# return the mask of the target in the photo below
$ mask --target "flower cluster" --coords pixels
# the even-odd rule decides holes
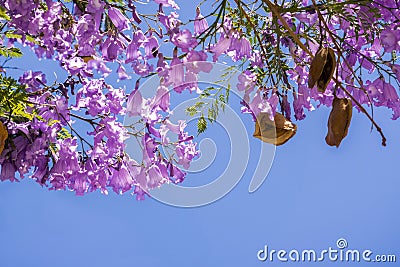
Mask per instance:
[[[172,0],[152,0],[156,14],[141,14],[134,1],[62,1],[48,0],[28,1],[0,0],[2,30],[0,34],[0,51],[3,56],[12,56],[18,47],[27,46],[39,57],[56,60],[69,77],[63,82],[55,82],[49,86],[43,73],[32,70],[22,73],[19,82],[25,89],[24,112],[32,115],[22,120],[9,114],[1,115],[0,120],[9,132],[0,156],[1,171],[0,179],[14,181],[29,175],[39,183],[55,190],[73,190],[79,195],[98,190],[106,194],[110,188],[117,193],[132,191],[139,200],[150,190],[166,183],[180,183],[185,179],[186,171],[199,152],[193,139],[185,130],[186,122],[170,122],[170,98],[185,91],[205,96],[198,83],[198,73],[211,71],[213,62],[227,60],[243,69],[236,88],[243,93],[242,110],[256,117],[269,115],[269,122],[278,117],[285,123],[290,121],[292,116],[297,120],[305,119],[306,113],[322,105],[332,106],[334,99],[349,98],[350,106],[366,113],[364,106],[386,107],[393,111],[393,119],[400,118],[400,100],[396,88],[400,83],[400,66],[397,61],[400,50],[400,8],[396,1],[382,0],[353,2],[342,0],[335,3],[316,4],[314,0],[287,1],[280,7],[268,0],[259,1],[256,11],[244,1],[217,1],[209,15],[203,15],[198,5],[189,24],[181,20],[177,3]],[[160,81],[153,97],[143,98],[142,80],[150,76],[157,77]],[[139,142],[142,159],[132,158],[126,150],[126,138],[133,138]],[[329,58],[323,56],[323,63],[312,59],[322,51],[330,51]],[[311,62],[317,71],[314,83],[308,81]],[[136,120],[132,125],[123,125],[122,120],[125,115]],[[130,85],[127,89],[115,84],[123,79]],[[137,77],[136,85],[132,80]]]

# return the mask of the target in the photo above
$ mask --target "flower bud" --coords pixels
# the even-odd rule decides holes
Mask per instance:
[[[347,135],[352,115],[352,104],[350,99],[344,98],[339,98],[335,97],[332,104],[332,109],[328,121],[328,131],[327,135],[325,139],[328,145],[333,146],[339,147],[340,143]]]
[[[334,52],[332,48],[328,48],[324,47],[317,52],[311,63],[310,68],[308,80],[308,87],[312,89],[316,83],[317,85],[318,91],[323,93],[324,92],[332,77],[336,66],[336,60]]]
[[[297,126],[289,120],[285,118],[282,114],[277,112],[274,117],[274,121],[271,120],[269,113],[261,112],[257,117],[255,124],[255,131],[253,136],[267,143],[270,143],[278,146],[283,144],[287,142],[291,138],[296,134]]]

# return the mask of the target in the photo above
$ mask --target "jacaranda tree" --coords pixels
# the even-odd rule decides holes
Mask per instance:
[[[365,115],[380,134],[382,145],[386,145],[386,138],[373,116],[374,107],[386,107],[393,111],[392,120],[400,118],[400,99],[398,95],[400,72],[398,57],[400,50],[400,2],[396,0],[323,0],[273,0],[216,0],[193,3],[192,20],[184,21],[180,20],[178,3],[173,0],[151,0],[146,3],[133,0],[0,0],[0,52],[1,56],[0,97],[0,145],[1,181],[13,181],[28,177],[53,190],[71,190],[80,195],[97,190],[107,193],[110,188],[117,193],[133,192],[137,199],[143,199],[147,191],[166,183],[181,183],[191,162],[199,153],[193,136],[185,131],[186,121],[170,122],[170,98],[187,91],[198,95],[198,103],[187,108],[190,114],[201,114],[197,124],[199,133],[203,132],[228,102],[230,89],[213,87],[200,89],[197,80],[200,72],[211,72],[211,62],[228,61],[241,71],[238,83],[233,85],[242,93],[242,112],[250,114],[255,123],[254,137],[279,146],[296,134],[297,127],[292,121],[305,119],[306,112],[322,106],[331,107],[326,144],[338,147],[348,131],[353,109]],[[65,80],[50,81],[40,70],[28,70],[19,77],[8,74],[9,69],[23,67],[13,64],[15,57],[22,57],[27,50],[32,50],[37,57],[56,60],[67,75]],[[126,153],[124,140],[128,136],[135,138],[142,149],[142,160],[138,162]],[[158,77],[159,85],[154,95],[148,99],[142,96],[140,85],[150,77]],[[132,80],[130,88],[115,88],[117,83],[106,78],[113,72],[118,73],[118,80]],[[138,117],[137,124],[125,125],[121,121],[125,115]],[[88,126],[92,131],[83,131],[75,125],[77,121]],[[200,101],[204,96],[216,100],[208,105]]]

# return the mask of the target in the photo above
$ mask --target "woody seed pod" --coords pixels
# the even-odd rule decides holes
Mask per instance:
[[[267,143],[273,144],[277,146],[285,143],[291,138],[295,135],[297,129],[296,125],[284,117],[282,114],[277,112],[274,117],[274,121],[270,120],[270,115],[267,113],[261,112],[257,117],[255,124],[255,131],[253,136]]]
[[[339,147],[340,143],[347,135],[349,126],[351,121],[352,113],[352,104],[350,99],[344,98],[338,99],[340,98],[335,97],[332,104],[332,109],[329,116],[328,123],[328,131],[327,135],[325,139],[328,145],[333,146]]]
[[[332,77],[336,66],[336,60],[335,55],[333,49],[328,47],[324,47],[318,51],[312,61],[310,66],[310,70],[308,80],[308,87],[312,89],[316,83],[319,92],[324,92]]]
[[[5,127],[1,121],[0,122],[0,155],[4,149],[5,143],[5,141],[8,137],[8,132],[6,127]]]

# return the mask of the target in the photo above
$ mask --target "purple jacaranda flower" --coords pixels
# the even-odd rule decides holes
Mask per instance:
[[[158,108],[157,108],[153,105],[154,103],[153,98],[148,98],[150,99],[144,99],[142,106],[142,110],[140,115],[141,115],[143,119],[149,123],[154,123],[159,120],[162,116],[159,114],[157,113],[161,110]]]
[[[393,114],[391,119],[393,120],[397,120],[400,116],[400,101],[396,101],[398,102],[395,102],[391,104],[390,103],[389,109],[390,107],[393,111]]]
[[[96,135],[96,136],[99,141],[99,142],[95,142],[92,149],[88,152],[91,156],[92,159],[105,159],[109,153],[109,151],[108,149],[103,142],[100,142],[101,140],[101,136]],[[90,135],[94,135],[95,133],[96,132],[91,132]]]
[[[108,149],[110,153],[119,154],[124,147],[124,143],[123,142],[126,135],[126,130],[121,123],[117,121],[116,117],[107,116],[101,119],[99,122],[101,129],[97,133],[95,137],[99,142],[101,138],[102,139],[107,138],[106,144]]]
[[[196,74],[200,73],[201,72],[210,73],[211,69],[212,71],[213,65],[209,62],[207,62],[207,55],[205,52],[201,51],[197,51],[191,50],[184,59],[184,64],[188,70]]]
[[[15,177],[16,168],[14,164],[10,162],[7,161],[7,162],[2,163],[1,167],[0,180],[3,181],[10,180],[11,182],[18,181]]]
[[[92,70],[94,69],[99,71],[105,77],[106,77],[113,71],[107,67],[103,60],[97,58],[93,58],[95,59],[89,61],[87,64],[87,68],[88,70]]]
[[[159,167],[157,165],[153,164],[148,169],[147,173],[148,177],[147,186],[149,189],[155,188],[168,181],[168,177],[163,176],[161,172]]]
[[[137,43],[134,41],[133,41],[128,45],[126,53],[126,58],[125,63],[129,63],[137,60],[141,58],[142,56],[140,50],[139,52],[139,47]]]
[[[251,48],[250,43],[248,39],[244,37],[240,38],[235,37],[231,39],[229,50],[227,54],[235,61],[237,61],[245,57],[250,58],[251,56]]]
[[[101,15],[103,14],[104,10],[105,4],[103,1],[99,0],[89,0],[85,11],[93,15],[96,19],[96,25],[97,29],[100,23]],[[78,8],[77,8],[78,10],[80,9]]]
[[[132,41],[135,42],[138,46],[139,47],[144,47],[145,42],[146,44],[147,38],[142,31],[143,30],[137,30],[133,35]]]
[[[133,62],[131,66],[132,66],[132,68],[137,75],[144,76],[148,75],[154,70],[154,66],[149,64],[147,61],[143,61],[137,60]]]
[[[158,52],[159,46],[157,39],[153,36],[152,35],[148,37],[144,43],[145,55],[147,59],[153,58],[156,57]]]
[[[255,83],[257,79],[256,75],[250,71],[248,70],[246,70],[238,76],[238,80],[239,82],[236,86],[239,91],[243,91],[248,94],[252,92],[253,91],[255,87]]]
[[[191,49],[193,48],[197,45],[197,41],[196,39],[188,29],[184,29],[184,30],[174,34],[173,35],[171,39],[172,43],[182,50],[184,52],[188,52],[190,48]]]
[[[399,101],[399,97],[394,86],[389,83],[384,82],[383,85],[383,93],[384,101],[388,103],[395,102]]]
[[[106,99],[104,95],[102,94],[97,94],[99,95],[94,95],[89,98],[88,97],[87,108],[87,114],[92,115],[90,116],[95,116],[104,112],[106,108]]]
[[[32,178],[36,179],[38,182],[43,184],[44,180],[46,180],[47,179],[49,174],[48,163],[48,157],[42,156],[44,157],[41,157],[37,158],[35,162],[36,164],[34,173],[32,174]]]
[[[187,125],[185,121],[183,120],[179,120],[177,125],[172,123],[169,119],[165,120],[165,124],[168,129],[176,134],[182,134],[184,130]]]
[[[368,94],[373,100],[375,105],[378,106],[382,106],[391,107],[396,103],[400,101],[400,100],[395,88],[390,84],[386,82],[385,81],[383,77],[379,77],[373,82],[367,81],[367,90]]]
[[[184,89],[183,85],[184,77],[184,66],[181,61],[177,56],[177,50],[176,48],[174,49],[173,58],[171,64],[171,68],[169,74],[168,80],[174,85],[174,90],[179,93],[181,93]]]
[[[52,186],[50,189],[51,190],[65,190],[68,182],[65,176],[59,173],[52,173],[51,175],[50,182]]]
[[[200,7],[197,7],[196,10],[196,15],[194,23],[194,33],[195,35],[199,35],[206,31],[209,27],[207,20],[202,16],[200,11]]]
[[[119,31],[129,30],[130,29],[129,22],[128,18],[122,14],[122,12],[118,9],[114,7],[110,7],[108,11],[108,15],[111,21],[114,25]]]
[[[28,16],[28,12],[29,13],[36,9],[35,8],[37,4],[31,1],[25,0],[18,1],[13,0],[7,1],[6,2],[7,8],[10,10],[13,15]]]
[[[76,139],[69,138],[62,140],[57,140],[56,143],[57,151],[58,155],[55,159],[55,163],[50,171],[51,177],[50,181],[53,185],[52,189],[58,190],[59,189],[65,189],[65,187],[68,183],[67,181],[75,174],[79,172],[80,170],[78,159],[78,154],[76,149],[77,145]]]
[[[143,200],[145,199],[145,195],[147,195],[147,193],[139,186],[135,186],[135,188],[133,194],[137,195],[136,196],[136,200]]]
[[[151,124],[147,124],[146,127],[149,133],[155,137],[160,138],[161,138],[161,136],[159,130],[155,128],[155,126]]]
[[[169,182],[169,179],[168,179],[170,175],[169,174],[168,168],[169,162],[168,162],[164,159],[161,157],[159,157],[158,162],[156,162],[157,165],[160,171],[161,175],[161,176],[165,178],[164,182]]]
[[[307,25],[311,25],[315,23],[315,22],[318,18],[318,15],[315,11],[313,14],[306,12],[298,12],[300,13],[296,13],[294,17],[295,17],[300,21],[307,24]],[[341,21],[345,21],[347,20],[343,20]]]
[[[76,36],[80,41],[80,45],[82,45],[81,41],[86,40],[91,40],[93,36],[98,38],[100,37],[100,33],[96,27],[95,19],[92,15],[88,14],[84,14],[86,15],[81,16],[77,22],[76,27],[75,25]]]
[[[175,9],[180,9],[178,5],[176,4],[174,0],[155,0],[153,1],[159,4],[161,4],[165,7],[171,7]]]
[[[158,56],[157,66],[156,71],[161,79],[160,80],[160,84],[165,85],[163,86],[168,86],[172,83],[169,80],[169,75],[170,67],[167,62],[166,62],[162,53],[159,53]]]
[[[291,107],[289,102],[288,99],[287,95],[283,95],[282,98],[282,106],[284,113],[285,117],[289,120],[291,120]]]
[[[156,157],[157,145],[154,139],[147,133],[143,136],[142,140],[143,150],[143,161],[146,165],[150,164],[156,160]]]
[[[174,33],[178,33],[179,31],[179,26],[181,25],[181,21],[178,19],[179,15],[175,12],[171,12],[170,15],[166,16],[164,13],[160,13],[158,14],[158,18],[161,24],[163,24],[167,31],[167,34],[170,35]]]
[[[66,62],[66,67],[67,69],[71,75],[75,75],[79,73],[80,73],[80,71],[84,69],[86,65],[82,58],[78,57],[74,57],[70,59]]]
[[[356,88],[356,87],[351,85],[347,85],[346,88],[348,91],[348,92],[352,94],[354,98],[358,101],[359,104],[365,104],[369,105],[373,103],[370,103],[370,99],[366,93],[365,92],[365,91],[360,88]],[[360,109],[358,105],[354,103],[353,104],[354,108],[355,108],[360,111]]]
[[[227,51],[230,46],[231,42],[231,40],[230,38],[225,36],[221,36],[218,42],[212,47],[210,51],[215,54],[213,56],[213,61],[216,62],[219,56]]]
[[[20,83],[25,85],[28,92],[34,92],[39,90],[47,83],[46,79],[45,74],[39,71],[34,72],[30,70],[25,72],[19,80]]]
[[[196,150],[196,144],[192,142],[180,142],[176,147],[175,151],[178,158],[178,164],[183,166],[184,169],[189,169],[191,161],[200,153]]]
[[[169,91],[167,87],[161,85],[158,88],[155,96],[154,99],[153,105],[155,106],[159,106],[163,111],[167,111],[169,110],[170,102],[170,96]]]
[[[106,167],[102,165],[96,164],[94,160],[92,159],[88,159],[85,163],[85,168],[87,172],[87,177],[90,182],[88,190],[90,192],[100,189],[102,194],[108,195],[108,191],[106,187],[108,182],[108,167]]]
[[[303,96],[296,93],[293,93],[293,98],[294,98],[293,102],[294,116],[296,120],[303,120],[306,116],[304,112],[304,105],[308,103],[304,101]]]
[[[257,50],[253,49],[251,53],[250,60],[251,64],[253,67],[257,67],[262,68],[264,64],[262,60],[261,54],[259,50]]]
[[[120,53],[125,50],[125,46],[118,38],[110,37],[105,40],[106,41],[102,44],[101,48],[103,59],[107,61],[111,61],[115,60]]]
[[[132,13],[132,17],[136,23],[140,24],[142,21],[137,12],[136,7],[135,5],[131,4],[129,4],[130,9],[131,7]],[[129,2],[131,3],[131,1]]]
[[[269,113],[271,120],[273,120],[275,114],[276,108],[275,102],[273,98],[271,99],[272,101],[267,100],[263,95],[263,91],[257,91],[253,98],[253,99],[250,104],[249,102],[249,107],[255,117],[261,112],[265,113]]]
[[[77,196],[83,196],[85,192],[86,193],[88,189],[88,185],[85,173],[83,172],[85,171],[81,171],[76,173],[75,173],[69,177],[69,188],[74,191]]]
[[[396,76],[398,81],[400,81],[400,65],[396,64],[392,64],[394,65],[391,65],[391,68],[393,72]]]
[[[125,68],[120,64],[117,70],[119,80],[123,80],[132,78],[127,74],[127,73]]]
[[[391,28],[393,27],[386,27],[381,33],[380,37],[382,45],[386,53],[387,52],[391,52],[394,50],[400,50],[400,30],[395,30]]]
[[[116,114],[122,115],[125,114],[125,109],[123,106],[125,102],[125,95],[123,89],[117,88],[119,89],[109,88],[109,92],[105,95],[107,100],[106,103],[108,107],[109,112]]]
[[[169,168],[170,176],[174,178],[174,183],[179,183],[183,182],[184,179],[186,175],[186,173],[184,172],[176,166],[171,163],[169,163]]]
[[[148,180],[145,167],[144,166],[140,168],[140,172],[135,176],[135,181],[136,181],[138,186],[136,186],[134,193],[137,194],[137,190],[140,190],[139,193],[143,193],[148,190],[147,184],[147,180]],[[144,200],[144,195],[143,198]]]
[[[169,131],[168,127],[164,124],[161,124],[160,129],[159,127],[159,132],[162,145],[167,146],[170,141],[170,140],[167,136],[167,134]]]
[[[190,92],[196,91],[199,94],[203,93],[202,92],[202,91],[198,86],[198,75],[189,70],[187,70],[185,74],[185,82],[184,87],[189,89]]]
[[[134,181],[129,172],[125,164],[119,163],[119,167],[111,169],[112,170],[112,174],[109,183],[109,187],[110,185],[115,193],[121,194],[131,189],[134,183]]]

